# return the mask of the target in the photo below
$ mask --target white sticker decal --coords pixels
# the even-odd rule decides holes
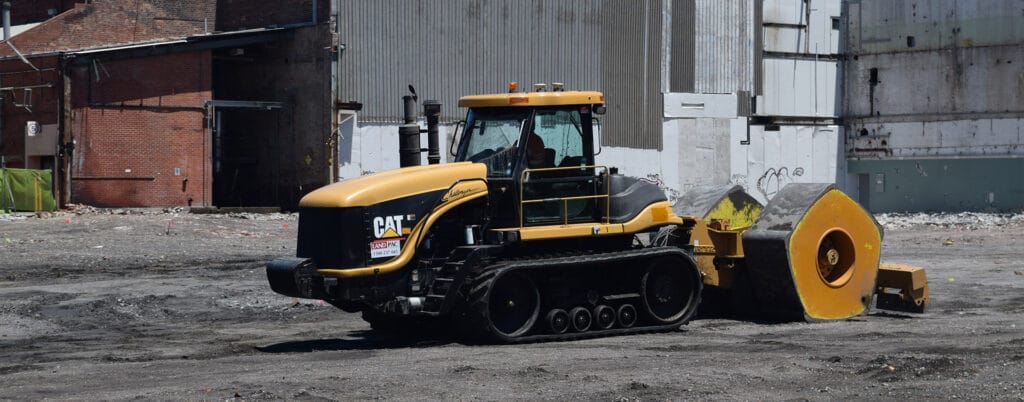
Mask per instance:
[[[401,239],[384,239],[382,240],[375,240],[370,243],[371,258],[379,258],[396,256],[400,254],[401,250]]]

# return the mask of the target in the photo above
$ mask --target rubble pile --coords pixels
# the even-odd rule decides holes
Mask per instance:
[[[986,213],[963,212],[959,213],[883,213],[874,215],[877,221],[887,230],[897,230],[911,228],[917,226],[924,226],[948,228],[962,230],[993,229],[1008,226],[1024,225],[1024,213]]]

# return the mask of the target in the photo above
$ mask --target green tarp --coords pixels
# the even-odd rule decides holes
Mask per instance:
[[[52,191],[52,170],[10,169],[0,169],[0,211],[26,211],[30,212],[47,211],[54,211],[57,207]]]

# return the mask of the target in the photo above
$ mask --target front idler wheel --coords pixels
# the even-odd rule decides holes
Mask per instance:
[[[701,285],[699,275],[695,276],[690,272],[695,269],[692,265],[680,260],[669,258],[660,258],[653,261],[641,281],[641,291],[642,301],[647,314],[654,322],[660,325],[677,323],[688,319],[696,310]]]
[[[540,293],[534,282],[525,275],[517,273],[509,273],[496,279],[490,292],[488,303],[488,311],[492,329],[497,333],[506,337],[516,337],[525,334],[532,328],[538,317],[540,309]]]

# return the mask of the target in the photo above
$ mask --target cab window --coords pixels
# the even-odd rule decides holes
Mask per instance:
[[[467,128],[456,160],[484,163],[488,168],[488,177],[507,177],[511,176],[515,166],[518,153],[516,151],[519,139],[530,116],[530,110],[498,109],[471,109],[467,118]]]
[[[540,139],[540,144],[532,144],[530,168],[579,166],[587,163],[584,156],[583,134],[579,110],[573,109],[538,109],[534,116],[533,133]],[[541,156],[535,155],[537,152],[544,152]]]

